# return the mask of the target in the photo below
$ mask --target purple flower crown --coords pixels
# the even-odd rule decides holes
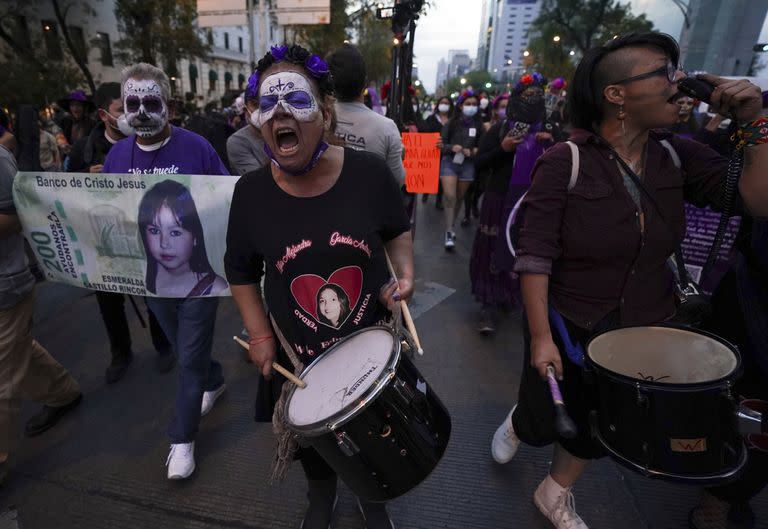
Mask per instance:
[[[322,58],[315,54],[307,56],[304,62],[304,66],[315,78],[319,79],[325,76],[330,72],[327,64]],[[260,72],[256,69],[249,78],[245,94],[246,98],[258,98],[258,86],[260,78]],[[272,57],[275,63],[285,60],[287,54],[289,49],[286,44],[281,46],[272,46],[269,53]]]

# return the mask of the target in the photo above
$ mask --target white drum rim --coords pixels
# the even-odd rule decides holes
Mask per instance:
[[[388,385],[386,381],[392,377],[400,360],[401,350],[401,343],[396,333],[388,326],[379,325],[361,329],[344,337],[315,359],[302,372],[299,378],[303,380],[312,368],[324,357],[345,342],[358,335],[367,332],[377,330],[383,330],[392,335],[394,350],[385,366],[378,377],[374,381],[361,395],[357,400],[347,405],[339,411],[320,421],[304,425],[296,425],[291,423],[287,413],[288,407],[295,392],[301,390],[293,384],[286,397],[284,405],[286,426],[295,433],[307,437],[315,437],[326,434],[347,423],[365,410]]]
[[[681,389],[689,390],[716,387],[720,387],[726,382],[739,376],[742,366],[742,361],[738,348],[727,340],[710,332],[679,325],[632,325],[604,331],[592,337],[587,343],[584,357],[586,362],[594,369],[605,373],[612,378],[644,387],[651,387],[668,390]],[[715,341],[722,345],[733,354],[736,362],[734,367],[728,374],[715,379],[698,382],[668,382],[652,380],[644,380],[617,372],[593,359],[589,349],[592,343],[601,337],[612,332],[628,329],[639,329],[637,328],[658,329],[670,329],[702,335]]]

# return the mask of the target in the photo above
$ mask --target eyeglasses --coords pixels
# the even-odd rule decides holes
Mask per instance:
[[[661,75],[665,75],[670,83],[674,83],[676,78],[679,67],[670,61],[665,66],[661,67],[656,70],[624,79],[610,83],[608,84],[628,84],[628,83],[645,79]]]

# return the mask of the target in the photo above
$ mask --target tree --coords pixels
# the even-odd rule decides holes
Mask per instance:
[[[302,45],[313,53],[324,57],[342,45],[349,37],[347,30],[350,24],[347,8],[351,5],[351,0],[330,0],[330,23],[326,24],[289,26],[292,30],[294,43]]]
[[[5,53],[0,54],[0,69],[3,73],[3,81],[0,85],[0,100],[4,105],[12,108],[21,103],[25,103],[42,106],[56,100],[69,91],[87,83],[93,92],[92,76],[88,82],[90,74],[86,63],[82,63],[84,50],[77,48],[69,33],[68,13],[74,2],[61,2],[54,0],[58,25],[66,29],[65,46],[66,52],[59,58],[50,58],[41,36],[30,34],[29,29],[23,24],[37,11],[35,3],[22,0],[2,2],[0,9],[0,38],[6,46]],[[84,12],[89,13],[87,2],[81,2],[81,7]],[[77,65],[75,56],[82,61]]]
[[[155,65],[162,59],[162,66],[169,76],[177,74],[177,62],[182,57],[205,57],[210,51],[210,46],[203,40],[202,35],[194,23],[197,13],[196,0],[115,0],[115,13],[121,34],[125,36],[116,42],[116,47],[121,50],[116,55],[125,63],[144,62]]]
[[[385,82],[391,76],[392,64],[392,40],[393,36],[389,21],[376,18],[375,13],[375,8],[363,8],[356,18],[358,41],[357,46],[365,61],[368,79],[370,83],[379,86]]]
[[[486,90],[486,83],[493,83],[490,73],[485,70],[478,70],[474,71],[471,71],[461,76],[454,77],[447,80],[443,87],[443,91],[448,94],[456,92],[460,92],[465,89],[470,88],[476,91]],[[465,84],[461,84],[462,77],[465,81]],[[439,87],[438,88],[438,93],[441,93]]]
[[[529,68],[537,70],[549,77],[560,76],[570,77],[575,68],[569,51],[573,50],[579,57],[591,48],[607,41],[618,35],[623,35],[633,32],[645,32],[653,30],[653,25],[644,14],[638,15],[632,14],[629,3],[623,4],[617,0],[543,0],[542,9],[539,16],[532,25],[532,31],[534,35],[529,44],[530,59],[526,64]],[[555,42],[555,36],[560,38]]]

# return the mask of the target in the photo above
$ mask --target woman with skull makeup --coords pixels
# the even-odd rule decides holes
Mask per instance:
[[[400,299],[409,299],[413,290],[413,255],[410,225],[393,175],[380,156],[328,144],[332,132],[333,86],[328,67],[321,58],[296,45],[275,47],[261,59],[248,84],[258,95],[258,108],[252,113],[252,122],[260,128],[271,163],[260,170],[246,174],[236,184],[230,211],[225,268],[233,295],[251,339],[249,353],[264,378],[273,377],[273,394],[262,390],[256,410],[265,409],[261,419],[272,420],[278,440],[275,474],[282,477],[295,454],[300,460],[309,483],[309,506],[302,524],[303,529],[325,529],[330,525],[336,498],[337,475],[313,449],[299,448],[282,421],[283,379],[272,373],[272,362],[279,356],[283,365],[293,364],[297,371],[339,339],[359,329],[383,322]],[[384,504],[359,502],[368,529],[389,529],[393,527]],[[387,249],[400,281],[390,280],[384,253]],[[259,287],[264,268],[266,274],[264,299]],[[276,344],[275,333],[280,338],[282,349]],[[324,278],[325,284],[317,285],[316,278]]]

